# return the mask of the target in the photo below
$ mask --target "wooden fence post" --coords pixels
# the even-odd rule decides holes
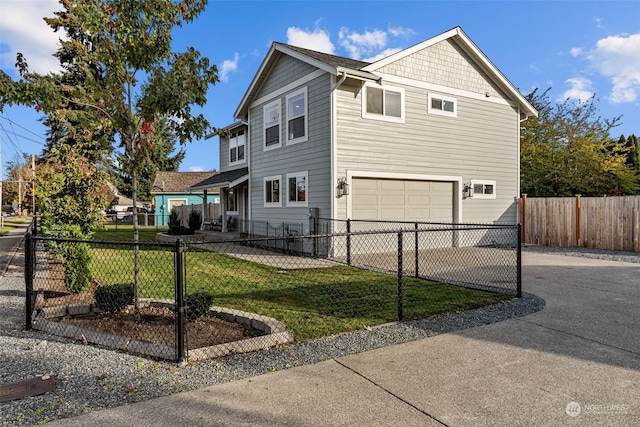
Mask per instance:
[[[521,235],[522,243],[526,243],[526,202],[527,194],[523,192],[521,199]]]
[[[575,227],[576,233],[576,245],[577,247],[581,247],[581,239],[580,232],[581,228],[580,223],[580,215],[581,205],[580,201],[581,195],[576,193],[575,198],[575,213],[576,223]]]

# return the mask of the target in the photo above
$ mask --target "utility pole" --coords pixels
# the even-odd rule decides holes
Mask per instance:
[[[32,155],[32,181],[31,179],[32,185],[32,214],[35,218],[36,212],[36,207],[35,186],[35,176],[36,172],[35,163],[35,155]]]

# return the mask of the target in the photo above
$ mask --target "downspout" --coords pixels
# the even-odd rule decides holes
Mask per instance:
[[[337,182],[337,169],[336,171],[337,163],[337,96],[336,89],[344,83],[347,77],[347,73],[342,71],[342,75],[338,81],[331,86],[331,112],[330,116],[331,124],[331,164],[330,183],[329,190],[331,195],[330,197],[331,203],[330,207],[331,213],[331,218],[337,218],[337,210],[336,199],[334,189],[335,182]]]

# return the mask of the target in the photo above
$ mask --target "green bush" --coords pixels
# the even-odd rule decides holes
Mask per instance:
[[[180,227],[179,215],[177,211],[175,209],[171,209],[168,220],[168,225],[169,229]]]
[[[97,288],[95,292],[96,308],[102,311],[109,312],[117,312],[134,303],[134,287],[133,283],[128,283],[124,284],[120,284],[108,285]]]
[[[186,294],[184,301],[186,308],[186,316],[188,321],[193,321],[207,314],[213,302],[213,295],[205,291],[198,291],[187,295]]]
[[[194,230],[188,227],[182,226],[180,222],[178,212],[174,209],[172,209],[169,215],[168,224],[169,229],[168,232],[169,235],[190,235],[194,234]],[[191,218],[191,214],[189,218]]]
[[[65,271],[65,285],[67,290],[72,293],[79,293],[88,288],[91,282],[91,273],[89,267],[89,263],[91,259],[91,255],[87,244],[77,243],[63,242],[58,245],[60,252],[60,259]]]
[[[200,211],[194,210],[192,209],[189,215],[188,220],[188,225],[189,229],[194,230],[200,229],[200,228],[202,224],[202,215]]]

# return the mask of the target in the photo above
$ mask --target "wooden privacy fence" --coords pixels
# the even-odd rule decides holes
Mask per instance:
[[[178,214],[178,217],[182,226],[188,226],[188,218],[191,211],[196,211],[202,214],[203,210],[202,203],[198,204],[174,206],[173,209],[175,209]],[[208,203],[206,207],[207,211],[207,217],[209,220],[218,218],[221,214],[220,203]]]
[[[579,196],[564,198],[528,198],[524,193],[519,202],[519,213],[522,226],[522,242],[530,244],[563,247],[582,247],[600,249],[640,252],[640,196],[608,197],[583,197]]]

